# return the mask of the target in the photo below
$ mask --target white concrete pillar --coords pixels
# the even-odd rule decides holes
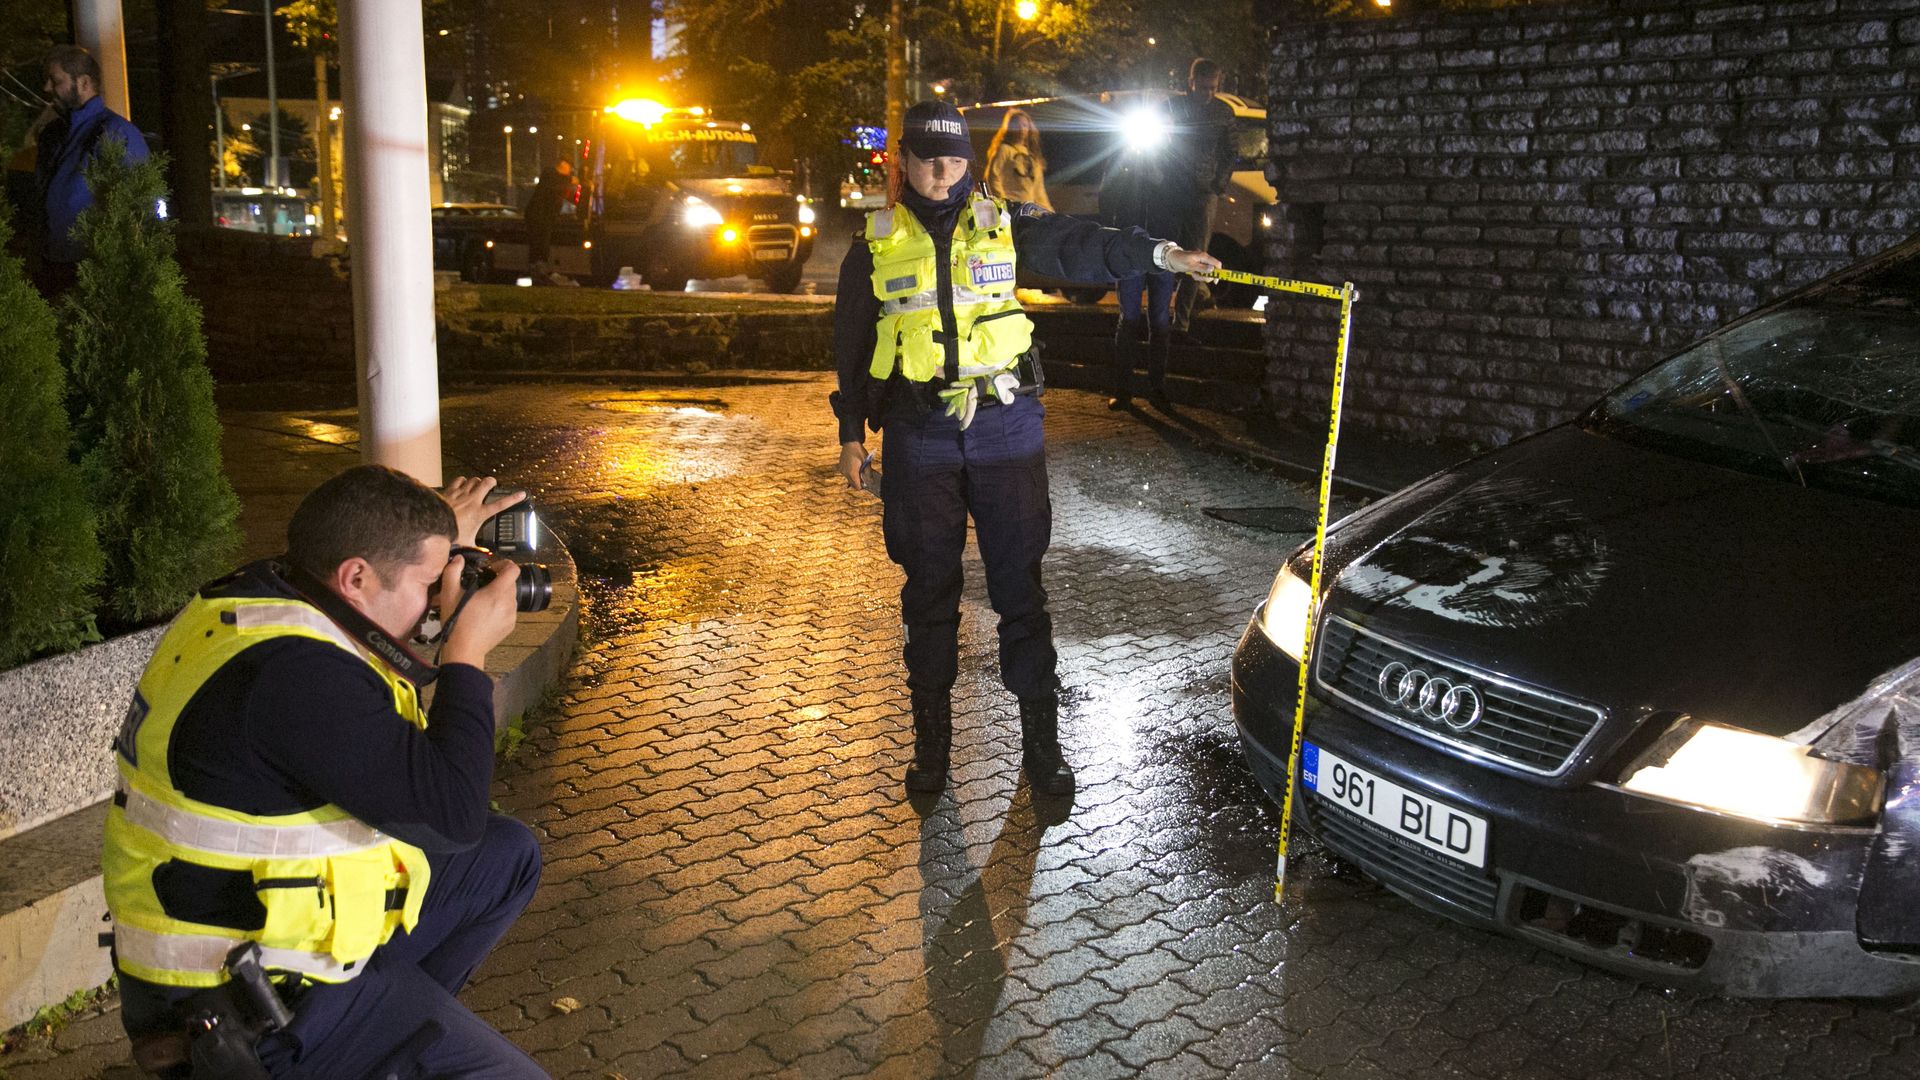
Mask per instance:
[[[126,57],[123,12],[120,0],[73,0],[72,7],[76,43],[93,55],[100,65],[102,76],[99,92],[106,106],[123,117],[131,117]]]
[[[359,382],[360,435],[364,460],[397,468],[436,488],[442,483],[422,13],[420,0],[339,0],[345,185],[353,200],[347,217]]]

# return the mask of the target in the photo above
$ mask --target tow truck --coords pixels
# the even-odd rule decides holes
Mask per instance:
[[[672,108],[647,100],[631,99],[606,107],[598,117],[586,164],[590,190],[586,220],[594,281],[612,283],[623,267],[633,267],[654,291],[681,291],[689,280],[749,275],[777,292],[796,292],[816,238],[815,211],[809,199],[795,191],[793,175],[760,162],[757,138],[749,123],[716,119],[700,107]]]

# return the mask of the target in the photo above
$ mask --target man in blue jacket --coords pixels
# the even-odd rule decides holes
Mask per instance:
[[[39,133],[36,167],[37,188],[42,200],[42,288],[51,295],[71,286],[76,265],[85,253],[73,233],[74,223],[93,200],[85,175],[86,167],[109,141],[120,143],[129,162],[144,161],[150,152],[141,133],[131,122],[110,110],[99,95],[102,71],[95,57],[79,46],[56,46],[46,57],[44,90],[51,98],[55,116]]]

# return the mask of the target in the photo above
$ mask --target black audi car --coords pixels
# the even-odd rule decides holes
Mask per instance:
[[[1310,546],[1288,557],[1238,646],[1233,668],[1233,705],[1248,764],[1276,802],[1285,789],[1304,630],[1313,625],[1297,817],[1334,853],[1421,907],[1656,982],[1748,996],[1897,996],[1920,992],[1920,322],[1920,239],[1762,309],[1644,372],[1572,421],[1471,460],[1367,506],[1329,531],[1322,597],[1310,595]]]

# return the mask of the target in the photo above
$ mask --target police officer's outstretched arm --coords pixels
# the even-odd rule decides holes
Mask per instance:
[[[1045,275],[1088,284],[1107,284],[1130,274],[1162,269],[1204,277],[1221,266],[1218,260],[1203,252],[1189,251],[1153,237],[1140,228],[1117,229],[1105,227],[1093,221],[1047,211],[1029,202],[1018,207],[1014,216],[1014,237],[1021,263]],[[1156,251],[1165,262],[1164,267],[1155,261]]]

